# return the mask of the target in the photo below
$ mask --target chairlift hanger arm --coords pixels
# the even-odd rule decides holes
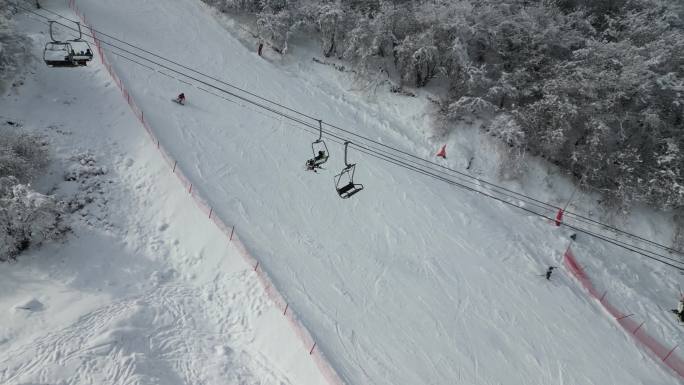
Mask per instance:
[[[54,38],[53,31],[53,24],[56,22],[53,20],[48,20],[49,30],[50,37],[53,43],[54,42],[60,42]]]
[[[348,152],[348,147],[350,143],[350,141],[345,141],[344,146],[344,162],[346,167],[348,168],[352,166],[348,162],[347,156]]]
[[[322,124],[322,120],[318,119],[319,127],[319,136],[317,141],[322,141],[322,135],[323,131]]]
[[[76,39],[68,40],[66,41],[83,41],[82,37],[83,37],[82,29],[81,26],[80,22],[76,21],[74,21],[77,27],[76,29],[70,28],[73,30],[78,32],[78,36]],[[60,42],[59,40],[55,39],[53,30],[53,26],[55,23],[59,24],[63,24],[53,20],[48,20],[50,38],[51,38],[52,42]]]

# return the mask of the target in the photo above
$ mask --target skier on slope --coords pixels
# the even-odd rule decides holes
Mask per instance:
[[[671,309],[671,312],[675,314],[680,322],[680,323],[684,323],[684,297],[682,297],[679,302],[677,309]]]
[[[554,269],[558,267],[553,266],[549,266],[545,274],[546,279],[549,280],[550,280],[550,278]]]
[[[180,93],[176,99],[174,100],[178,103],[182,105],[186,104],[185,103],[185,97],[184,93]]]

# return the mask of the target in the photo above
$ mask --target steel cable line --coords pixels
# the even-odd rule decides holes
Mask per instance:
[[[339,130],[390,149],[424,162],[478,181],[478,182],[534,202],[529,204],[536,204],[539,208],[546,207],[555,210],[561,209],[561,207],[542,201],[530,196],[473,176],[429,160],[392,147],[332,124],[325,122],[321,122],[327,126]],[[139,46],[124,41],[106,33],[93,29],[92,31],[158,58],[235,89],[254,97],[310,119],[317,120],[312,116],[293,109],[281,104],[265,98],[217,78],[203,73],[177,62],[154,53]],[[651,240],[596,220],[575,212],[564,210],[566,217],[573,217],[579,222],[596,225],[627,236],[639,241],[645,242],[655,247],[660,248],[672,253],[682,255],[681,251],[653,241]],[[58,13],[43,7],[44,11],[69,21],[77,22]]]
[[[547,208],[554,211],[562,208],[561,207],[542,201],[532,197],[459,171],[432,161],[417,156],[345,129],[332,124],[321,121],[321,123],[331,128],[336,129],[349,134],[399,153],[403,154],[420,161],[460,175],[491,187],[490,189],[498,189],[506,192],[497,191],[503,195],[514,194],[520,198],[529,200],[528,204],[534,205],[540,208]],[[138,46],[97,30],[91,29],[92,31],[109,38],[185,69],[240,91],[281,108],[312,120],[320,121],[312,116],[296,110],[253,93],[217,78],[203,73],[175,61],[166,58]],[[681,251],[661,244],[640,236],[582,215],[574,212],[564,210],[565,216],[574,217],[577,221],[602,227],[636,240],[648,243],[652,246],[666,250],[671,253],[675,253],[684,256]],[[73,22],[78,22],[51,10],[42,8],[47,12],[64,19]],[[110,43],[100,40],[106,44],[112,45]],[[27,11],[31,12],[33,11],[22,8]]]
[[[257,103],[248,99],[235,94],[193,77],[170,68],[169,67],[151,60],[107,42],[86,34],[87,36],[102,42],[115,48],[131,54],[144,60],[148,61],[161,67],[209,86],[218,90],[236,97],[247,102],[258,106],[276,114],[297,122],[308,125],[312,128],[316,128],[309,124],[293,117],[282,113],[274,109],[259,103]],[[664,258],[671,259],[648,250],[639,248],[635,246],[631,245],[629,246],[658,255]],[[37,14],[30,10],[22,9],[46,19],[49,19],[42,15]],[[57,23],[69,29],[76,31],[74,28],[58,22]],[[612,239],[613,242],[618,242],[624,244],[624,242]],[[189,83],[179,79],[175,78],[174,79],[182,81],[187,84]],[[164,75],[169,76],[160,71],[157,71]],[[508,197],[513,198],[509,195],[503,194]],[[119,57],[121,55],[115,52]],[[372,149],[376,151],[378,149]],[[469,183],[473,182],[467,181]],[[514,205],[518,207],[520,206]]]
[[[264,101],[317,122],[320,120],[312,116],[268,99],[210,75],[201,72],[170,59],[164,57],[145,49],[95,29],[91,29],[92,31],[145,53],[207,78],[240,91]],[[500,188],[508,192],[530,199],[532,198],[515,191],[509,190],[505,188],[450,168],[392,147],[364,136],[326,122],[321,120],[322,124],[334,129],[353,135],[359,138],[401,153],[421,161],[459,174],[468,178],[476,180],[478,182],[490,185],[494,187]],[[76,23],[79,21],[68,18],[58,13],[42,7],[42,10],[61,18]],[[560,208],[541,201],[536,200],[537,203],[546,205],[555,209]]]
[[[389,155],[383,154],[379,154],[377,149],[364,146],[351,142],[351,144],[362,150],[366,154],[393,163],[397,165],[452,184],[497,200],[501,202],[526,211],[547,219],[552,220],[554,219],[507,201],[502,198],[494,196],[446,178],[433,172],[425,170],[416,166],[407,164],[400,159],[394,158],[394,154]],[[283,113],[272,108],[235,94],[201,80],[175,70],[156,62],[96,38],[86,34],[87,36],[140,58],[176,73],[238,98],[244,101],[311,128],[315,132],[318,128],[306,122]],[[608,238],[604,236],[578,227],[563,223],[567,227],[597,238],[647,257],[676,268],[678,267],[638,251],[641,250],[672,261],[676,263],[682,263],[668,257],[631,245],[626,244],[619,240]],[[347,139],[329,132],[325,132],[327,136],[336,138],[343,141]],[[22,8],[28,12],[32,13],[42,18],[49,19],[28,9]],[[58,23],[66,28],[76,31],[73,27]],[[129,58],[126,58],[144,66],[149,69],[150,67]],[[121,54],[108,50],[118,56],[123,57]],[[162,74],[168,76],[160,71],[156,71]],[[181,80],[170,76],[176,80]],[[510,198],[510,195],[504,195]]]
[[[273,108],[251,100],[201,80],[178,71],[167,66],[144,57],[91,35],[86,33],[84,35],[105,44],[137,57],[183,76],[211,87],[235,97],[264,109],[282,116],[294,121],[314,127],[310,124],[286,114],[280,112]],[[286,109],[313,120],[319,123],[319,120],[291,109],[284,107]],[[374,148],[370,146],[372,148],[376,151],[385,153],[390,156],[396,156],[396,155],[382,149]],[[379,144],[388,148],[392,148],[383,144],[368,139],[358,135],[354,134],[365,140],[368,140],[373,143]],[[21,8],[27,11],[37,15],[43,18],[48,19],[46,16],[38,14],[29,9]],[[277,106],[282,108],[282,105],[275,103],[263,98],[257,96],[260,100],[264,100]],[[54,23],[64,26],[66,29],[77,30],[74,28],[59,22]],[[473,181],[460,179],[467,183],[477,184],[480,180]],[[419,164],[414,161],[399,157],[400,159],[417,164]],[[118,56],[123,56],[110,50],[108,50]],[[159,71],[158,72],[169,77],[169,75]],[[188,84],[190,84],[177,78],[175,79]],[[330,126],[330,125],[321,121],[322,124]],[[250,96],[255,94],[247,92]],[[425,165],[421,165],[421,167],[430,167]],[[352,133],[345,130],[343,130],[343,132]],[[127,60],[131,60],[130,58],[126,58]]]

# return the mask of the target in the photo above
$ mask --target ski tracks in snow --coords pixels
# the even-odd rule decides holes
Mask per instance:
[[[88,313],[66,328],[48,333],[3,355],[4,359],[0,363],[0,382],[4,384],[39,383],[51,383],[56,378],[64,378],[67,383],[140,384],[186,384],[223,382],[242,384],[258,384],[265,383],[290,384],[285,376],[274,372],[267,364],[268,360],[258,354],[232,350],[229,346],[243,346],[254,339],[252,323],[265,306],[265,299],[257,282],[250,278],[248,270],[214,281],[202,289],[185,286],[160,285],[146,293],[117,301]]]

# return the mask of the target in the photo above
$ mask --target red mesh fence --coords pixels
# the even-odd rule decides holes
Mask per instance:
[[[118,88],[134,114],[138,119],[167,164],[186,190],[192,197],[198,208],[207,215],[210,220],[218,227],[232,245],[252,268],[269,298],[281,312],[303,344],[305,351],[314,361],[324,378],[332,385],[344,385],[343,381],[332,367],[322,352],[318,349],[315,341],[308,329],[302,324],[261,266],[260,261],[254,257],[240,240],[233,226],[227,225],[214,213],[213,209],[199,193],[197,189],[184,174],[180,165],[171,156],[161,144],[159,139],[155,135],[149,122],[145,117],[143,110],[139,108],[133,97],[126,88],[121,79],[116,74],[103,51],[99,38],[77,6],[75,0],[67,0],[67,4],[79,17],[94,39],[98,56],[109,75]]]
[[[647,332],[645,322],[639,322],[633,318],[635,314],[626,314],[621,311],[615,306],[608,302],[606,298],[606,293],[599,293],[596,289],[584,270],[577,261],[569,246],[564,255],[564,264],[571,273],[587,291],[591,297],[597,300],[607,312],[615,319],[618,324],[638,342],[650,351],[666,365],[677,373],[680,377],[684,378],[684,362],[680,356],[674,352],[678,345],[665,345]]]

